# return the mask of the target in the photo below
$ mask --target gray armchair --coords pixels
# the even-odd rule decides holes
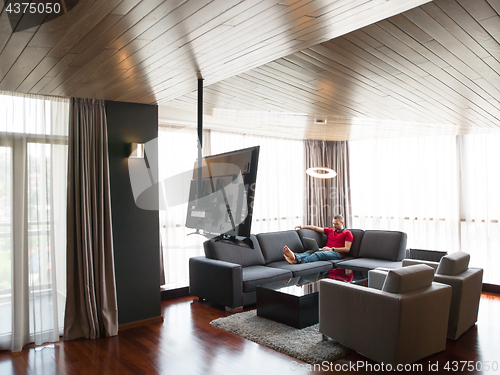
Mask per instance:
[[[412,267],[408,267],[391,270],[386,274],[385,282],[382,290],[351,284],[329,279],[321,280],[319,295],[319,332],[375,361],[393,365],[411,363],[427,356],[445,349],[450,303],[452,291],[450,286],[432,282],[434,274],[433,269],[425,265],[417,265]]]
[[[427,264],[435,269],[434,281],[445,284],[450,285],[453,291],[452,296],[449,320],[448,332],[447,334],[448,338],[456,340],[466,331],[476,323],[482,287],[483,268],[469,268],[470,255],[464,252],[457,252],[441,257],[440,263],[436,262],[413,260],[403,260],[403,267],[418,264]]]

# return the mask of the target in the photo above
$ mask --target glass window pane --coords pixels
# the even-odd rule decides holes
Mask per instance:
[[[11,147],[0,147],[0,174],[3,178],[0,178],[0,318],[0,336],[10,333],[12,325],[11,318],[11,306],[12,250],[12,152]]]
[[[51,278],[50,274],[51,266],[50,258],[51,250],[51,239],[49,233],[50,228],[49,224],[51,220],[51,213],[50,209],[51,205],[49,201],[50,197],[48,193],[51,189],[50,182],[50,158],[51,144],[28,143],[28,240],[29,262],[31,275],[30,286],[39,286],[51,284]]]
[[[460,250],[459,235],[459,193],[456,142],[455,136],[425,137],[386,139],[374,139],[350,142],[351,196],[354,228],[371,229],[400,230],[408,233],[408,247],[441,250],[452,252]]]
[[[462,248],[471,255],[471,265],[484,268],[483,282],[500,285],[500,276],[497,270],[500,263],[500,254],[498,250],[500,246],[500,199],[498,193],[500,189],[500,170],[497,165],[500,157],[500,134],[477,134],[461,136],[461,179],[462,183],[461,212],[461,242]]]

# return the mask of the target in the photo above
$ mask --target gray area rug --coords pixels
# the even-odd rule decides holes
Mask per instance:
[[[257,316],[255,309],[250,311],[244,312],[213,320],[210,324],[225,330],[303,361],[312,364],[320,364],[324,361],[330,362],[345,356],[349,350],[340,344],[332,340],[323,341],[322,335],[318,330],[318,324],[303,329],[299,329],[292,327]]]

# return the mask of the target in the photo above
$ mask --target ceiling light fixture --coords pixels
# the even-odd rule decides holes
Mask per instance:
[[[329,168],[323,167],[311,167],[313,168],[308,168],[305,173],[312,177],[326,179],[335,177],[337,174],[334,170]]]
[[[317,166],[319,167],[312,167],[307,169],[305,173],[314,178],[329,179],[334,177],[338,174],[332,169],[327,167],[323,167]],[[326,159],[325,156],[325,142],[324,139],[322,143],[323,162],[324,164]]]

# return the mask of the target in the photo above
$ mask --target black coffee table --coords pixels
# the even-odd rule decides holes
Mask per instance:
[[[257,296],[257,315],[266,318],[300,329],[318,323],[319,319],[318,305],[319,297],[319,280],[327,276],[319,274],[303,277],[298,277],[278,282],[271,283],[258,286],[256,290]]]

